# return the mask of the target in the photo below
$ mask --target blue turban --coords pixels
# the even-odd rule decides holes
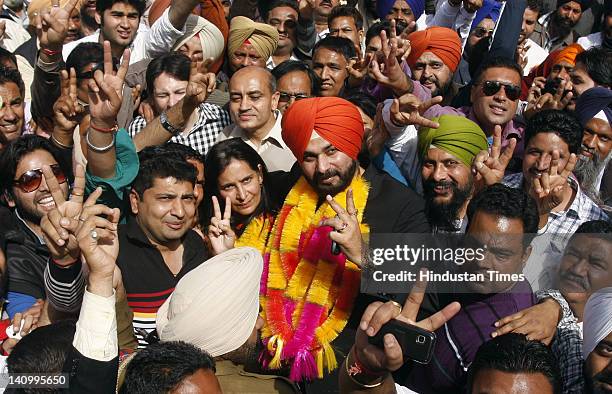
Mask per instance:
[[[589,89],[580,95],[576,103],[576,107],[575,112],[584,128],[585,124],[601,111],[603,111],[607,118],[608,122],[612,122],[612,90],[602,87],[596,87]]]
[[[396,0],[377,0],[376,6],[378,17],[382,20],[384,20],[391,10]],[[415,21],[424,13],[425,7],[425,0],[404,0],[410,7],[415,17]]]
[[[477,11],[474,19],[472,23],[470,31],[476,28],[481,21],[486,18],[491,18],[496,24],[500,16],[501,7],[501,3],[495,0],[484,0],[481,8]]]

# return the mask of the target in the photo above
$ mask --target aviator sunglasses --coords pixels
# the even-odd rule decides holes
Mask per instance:
[[[485,81],[481,84],[483,93],[487,96],[492,96],[498,93],[503,86],[505,90],[506,95],[510,100],[515,101],[520,98],[521,91],[521,87],[513,84],[505,83],[498,81]]]
[[[13,184],[21,189],[23,192],[28,193],[35,191],[39,188],[43,177],[42,169],[34,169],[26,172],[17,179],[15,180]],[[57,180],[59,184],[66,183],[67,179],[59,164],[55,164],[50,166],[53,173]]]

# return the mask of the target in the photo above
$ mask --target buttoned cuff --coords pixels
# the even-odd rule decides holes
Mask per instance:
[[[94,294],[85,289],[79,318],[76,325],[76,330],[73,342],[73,346],[84,356],[88,358],[100,361],[109,361],[118,356],[118,347],[117,326],[115,306],[116,300],[116,294],[113,289],[113,295],[109,297],[102,297]]]

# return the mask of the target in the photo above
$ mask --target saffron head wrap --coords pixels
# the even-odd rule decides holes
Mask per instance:
[[[300,163],[303,161],[303,154],[310,140],[313,130],[324,139],[355,160],[361,149],[364,130],[362,118],[356,106],[346,100],[336,97],[317,97],[296,101],[288,108],[282,119],[282,138]]]
[[[411,44],[411,52],[407,59],[408,64],[412,67],[423,53],[428,51],[431,52],[441,59],[454,73],[461,59],[462,49],[461,42],[456,32],[448,28],[435,26],[424,30],[411,33],[408,37]]]
[[[244,42],[248,40],[262,58],[266,60],[274,53],[278,45],[279,37],[277,29],[267,24],[255,22],[248,18],[241,16],[236,16],[231,21],[228,42],[228,54],[233,54]]]
[[[442,115],[431,120],[439,123],[439,128],[420,128],[418,135],[418,151],[421,157],[425,157],[430,147],[433,146],[449,153],[453,155],[468,167],[470,167],[474,158],[480,151],[488,149],[488,145],[486,135],[477,124],[463,116],[451,115]]]

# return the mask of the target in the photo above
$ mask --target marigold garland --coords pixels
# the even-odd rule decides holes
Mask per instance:
[[[324,370],[331,371],[338,366],[331,343],[345,327],[359,289],[360,269],[342,254],[334,256],[331,252],[331,241],[328,235],[332,228],[328,226],[318,226],[322,220],[336,216],[335,211],[325,202],[317,209],[318,195],[302,177],[290,192],[275,221],[264,256],[264,272],[262,276],[261,295],[265,324],[262,334],[268,353],[263,361],[270,369],[277,369],[291,362],[290,379],[297,381],[323,377]],[[356,177],[351,184],[362,235],[369,236],[369,227],[361,222],[369,190],[367,182],[362,177]],[[346,190],[333,197],[346,210]]]

